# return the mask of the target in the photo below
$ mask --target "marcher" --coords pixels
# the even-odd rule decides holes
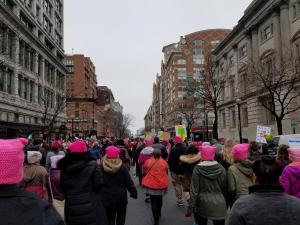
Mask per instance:
[[[123,163],[125,167],[129,170],[130,170],[131,160],[129,155],[127,146],[125,144],[123,139],[120,139],[116,141],[116,145],[120,150],[120,156],[119,156]]]
[[[107,225],[106,214],[99,193],[98,193],[103,182],[103,175],[95,160],[88,154],[86,145],[82,140],[77,140],[69,146],[69,154],[58,162],[58,167],[61,171],[61,184],[62,190],[65,196],[65,219],[67,225],[81,225],[85,224],[102,225]]]
[[[171,173],[173,186],[174,186],[176,197],[176,201],[178,206],[184,206],[183,197],[183,182],[182,178],[184,171],[182,164],[181,162],[180,164],[180,156],[184,155],[186,148],[184,144],[182,142],[182,138],[178,136],[177,135],[174,139],[175,145],[171,150],[168,162]]]
[[[128,204],[127,195],[127,190],[130,194],[130,197],[137,199],[137,190],[130,176],[128,169],[124,165],[121,159],[119,159],[120,149],[114,146],[110,146],[106,148],[106,155],[101,163],[103,171],[104,182],[101,188],[100,192],[102,201],[105,208],[108,221],[109,225],[125,225],[127,202]]]
[[[206,225],[208,220],[213,220],[214,225],[222,225],[225,223],[225,219],[227,212],[227,181],[226,172],[222,165],[215,161],[214,161],[216,150],[217,150],[215,146],[202,146],[201,155],[201,161],[194,169],[192,177],[190,193],[191,197],[189,203],[190,211],[194,213],[196,224],[201,225]]]
[[[154,142],[152,146],[155,149],[159,149],[161,150],[162,158],[166,160],[168,157],[168,153],[166,147],[166,146],[161,143],[160,142],[159,137],[154,137]]]
[[[42,200],[35,194],[24,190],[17,187],[17,184],[22,180],[23,174],[24,153],[23,149],[29,140],[21,138],[23,139],[4,140],[0,140],[0,210],[0,225],[64,225],[64,222],[56,211],[53,206]]]
[[[278,184],[280,175],[282,170],[282,166],[280,162],[275,160],[275,158],[270,156],[263,156],[261,159],[254,162],[253,169],[255,185],[251,186],[249,189],[250,194],[249,195],[239,199],[234,204],[226,223],[228,225],[265,225],[269,224],[276,225],[300,225],[300,200],[292,196],[290,196],[284,193],[284,189]]]
[[[289,153],[289,158],[292,162],[292,163],[285,167],[281,176],[280,182],[284,189],[287,194],[292,195],[300,199],[300,147],[293,147],[288,149]]]
[[[23,182],[19,185],[26,190],[37,194],[41,199],[47,201],[46,183],[47,177],[47,173],[46,169],[42,166],[41,166],[40,162],[42,158],[42,154],[38,151],[28,151],[27,154],[27,164],[25,164],[24,169],[24,176],[22,181]]]
[[[139,140],[137,146],[137,147],[134,153],[134,158],[133,158],[135,166],[136,172],[135,170],[136,175],[139,179],[139,185],[143,184],[142,183],[142,179],[143,175],[142,174],[142,170],[139,163],[139,159],[138,161],[141,151],[146,147],[143,141],[144,140]]]
[[[249,151],[249,159],[251,162],[255,162],[257,160],[261,159],[262,155],[262,153],[260,151],[260,147],[258,143],[254,141],[252,142],[250,142]]]
[[[65,156],[65,152],[60,149],[62,149],[62,145],[60,141],[58,140],[56,140],[51,143],[51,152],[48,152],[46,159],[46,168],[48,171],[51,167],[51,157],[58,155]]]
[[[141,152],[138,159],[139,165],[139,166],[141,170],[142,177],[146,176],[145,175],[145,172],[144,165],[146,161],[150,158],[151,158],[152,155],[154,150],[152,146],[153,144],[152,140],[145,140],[145,146],[146,146]]]
[[[252,184],[252,163],[248,160],[247,160],[249,153],[249,144],[238,144],[233,147],[233,148],[231,152],[233,160],[234,160],[234,164],[229,167],[228,172],[228,191],[229,197],[228,195],[230,207],[231,206],[232,206],[235,201],[239,198],[241,197],[249,194],[249,188]]]
[[[280,145],[277,150],[277,160],[278,160],[283,164],[281,165],[285,168],[291,161],[289,160],[289,156],[288,149],[289,147],[290,146],[282,144],[284,145]]]
[[[146,193],[150,196],[151,202],[152,213],[154,218],[154,225],[159,225],[159,220],[161,216],[161,211],[163,203],[163,196],[166,192],[167,189],[169,185],[168,174],[168,165],[165,160],[161,158],[161,150],[159,149],[155,149],[153,153],[153,155],[150,159],[146,161],[145,165],[145,169],[146,175],[143,179],[143,184],[146,188]]]

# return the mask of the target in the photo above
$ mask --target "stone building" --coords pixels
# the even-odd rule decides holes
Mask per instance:
[[[223,85],[219,115],[219,137],[223,137],[234,140],[238,142],[240,138],[239,131],[239,124],[241,123],[241,129],[242,137],[251,141],[255,140],[257,125],[264,125],[272,128],[274,134],[276,135],[277,130],[274,116],[264,107],[262,103],[269,104],[269,99],[264,98],[265,93],[260,92],[248,82],[251,75],[246,71],[250,61],[251,62],[263,61],[266,67],[271,68],[282,61],[287,61],[292,56],[300,57],[300,0],[269,0],[263,1],[257,0],[252,2],[245,11],[243,16],[228,36],[217,48],[214,52],[217,62],[220,76],[227,76],[226,81]],[[292,133],[291,121],[298,123],[300,122],[299,111],[299,112],[288,115],[283,122],[284,133]],[[299,125],[295,131],[299,133]],[[300,104],[300,99],[298,99],[298,104]]]
[[[97,118],[98,108],[96,101],[97,101],[97,79],[95,67],[93,63],[90,58],[83,55],[70,55],[66,56],[65,63],[68,71],[67,80],[67,107],[68,127],[72,136],[86,136],[91,134],[96,135],[97,133],[97,127],[99,122]]]
[[[46,126],[58,105],[65,103],[65,78],[66,72],[63,62],[64,56],[63,41],[64,37],[63,26],[63,0],[0,0],[0,137],[13,137],[30,133],[33,131],[40,131]],[[57,128],[66,123],[66,118],[65,109],[62,109],[55,121],[54,128]],[[45,113],[47,118],[45,121]]]
[[[157,76],[156,82],[154,89],[153,109],[154,113],[153,119],[156,125],[156,130],[164,129],[166,131],[174,131],[174,127],[180,123],[189,124],[189,120],[194,120],[191,129],[192,133],[197,133],[200,138],[203,139],[208,126],[211,134],[213,118],[199,98],[196,94],[195,90],[195,86],[200,87],[202,78],[205,74],[207,59],[211,54],[212,50],[227,36],[230,30],[224,29],[210,29],[189,34],[181,37],[178,43],[171,44],[163,48],[164,59],[161,66],[161,76]],[[208,119],[205,120],[204,115],[208,115]]]

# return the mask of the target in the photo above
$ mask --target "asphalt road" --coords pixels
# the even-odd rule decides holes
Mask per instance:
[[[143,189],[137,184],[137,180],[134,176],[133,178],[137,186],[139,196],[137,200],[129,199],[129,203],[127,209],[127,214],[126,225],[154,225],[151,209],[151,203],[145,203],[145,194]],[[176,202],[175,195],[172,183],[169,188],[168,193],[164,196],[163,203],[162,216],[161,220],[160,225],[192,225],[194,221],[192,217],[187,219],[184,215],[185,211],[185,207],[177,207]]]

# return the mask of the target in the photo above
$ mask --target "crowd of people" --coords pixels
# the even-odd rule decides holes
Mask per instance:
[[[215,225],[244,225],[287,224],[296,225],[300,223],[300,147],[278,146],[261,146],[256,143],[234,144],[230,142],[225,143],[214,140],[210,142],[189,142],[177,136],[169,140],[161,141],[158,137],[143,139],[122,139],[106,138],[98,139],[94,137],[86,139],[63,140],[58,138],[49,142],[38,140],[29,140],[22,138],[10,140],[0,140],[0,225],[64,225],[125,225],[128,200],[127,192],[133,200],[138,198],[137,188],[130,174],[130,169],[138,179],[138,184],[143,187],[144,193],[140,198],[145,198],[145,204],[150,203],[153,217],[154,225],[158,225],[163,215],[163,197],[167,192],[171,182],[174,187],[177,207],[185,207],[185,217],[194,217],[195,225],[206,225],[210,219]]]

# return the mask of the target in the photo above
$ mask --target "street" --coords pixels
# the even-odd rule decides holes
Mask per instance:
[[[133,177],[135,183],[136,183],[138,191],[138,199],[136,200],[129,198],[129,203],[127,209],[127,214],[126,225],[153,225],[153,219],[151,209],[151,203],[145,203],[145,196],[143,188],[138,185],[137,178]],[[187,219],[184,215],[185,211],[185,207],[176,207],[176,203],[174,190],[172,184],[170,184],[168,192],[164,197],[163,202],[162,216],[161,220],[160,225],[192,225],[194,220],[193,221],[193,217]]]

